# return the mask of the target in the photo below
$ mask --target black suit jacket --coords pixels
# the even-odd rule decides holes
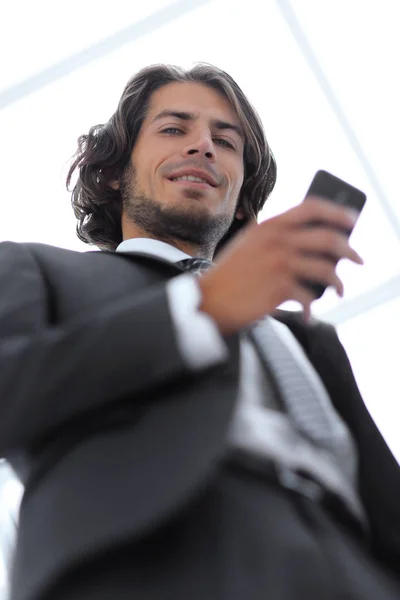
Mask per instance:
[[[226,337],[230,356],[224,363],[193,374],[178,351],[165,288],[166,280],[180,272],[175,265],[142,256],[107,252],[74,252],[39,244],[19,244],[7,242],[0,244],[0,454],[10,460],[26,487],[20,514],[20,525],[13,572],[13,600],[27,600],[72,562],[127,539],[138,539],[161,526],[190,502],[209,481],[226,452],[225,439],[238,396],[239,334]],[[298,314],[280,312],[277,317],[288,325],[304,347],[308,357],[323,380],[333,403],[354,434],[360,456],[360,493],[370,519],[372,552],[393,569],[400,571],[400,474],[398,465],[368,413],[357,388],[348,360],[332,326],[315,321],[306,327]]]

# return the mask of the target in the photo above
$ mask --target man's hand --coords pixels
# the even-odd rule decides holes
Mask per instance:
[[[276,309],[282,303],[289,300],[296,300],[303,306],[306,319],[310,314],[310,305],[315,298],[310,290],[301,285],[301,281],[308,280],[334,287],[339,295],[343,296],[343,284],[336,273],[337,261],[344,258],[363,265],[361,257],[351,248],[345,235],[333,228],[352,229],[356,220],[356,215],[333,203],[317,198],[310,199],[278,216],[257,224],[248,225],[221,253],[214,267],[199,280],[203,296],[201,310],[213,317],[223,335],[237,331]],[[322,221],[324,225],[307,229],[308,223]]]

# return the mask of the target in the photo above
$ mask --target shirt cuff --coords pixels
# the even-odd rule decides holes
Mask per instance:
[[[167,284],[167,292],[170,311],[176,332],[178,348],[190,368],[198,370],[218,364],[227,360],[229,352],[216,324],[210,316],[199,310],[202,299],[202,296],[197,277],[191,274],[185,274],[172,278]]]

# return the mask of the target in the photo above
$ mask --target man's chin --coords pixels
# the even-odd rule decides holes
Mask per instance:
[[[171,190],[163,190],[165,195],[151,198],[143,194],[135,194],[129,185],[121,189],[121,193],[124,209],[128,218],[139,228],[154,238],[164,240],[181,240],[209,250],[213,249],[229,228],[232,219],[227,215],[214,215],[215,208],[212,204],[210,195],[200,190],[195,190],[185,187],[177,193],[171,194]]]
[[[206,201],[210,198],[208,197],[210,196],[208,192],[201,189],[197,189],[189,187],[184,187],[181,191],[181,195],[184,199],[193,200],[198,200],[196,201],[202,200]]]
[[[164,198],[162,204],[159,205],[163,213],[179,214],[183,217],[202,218],[213,221],[213,213],[210,199],[204,194],[202,194],[195,190],[189,190],[183,189],[180,194],[169,198]]]
[[[163,198],[163,203],[171,206],[175,206],[181,204],[185,206],[187,202],[192,200],[197,202],[201,205],[205,205],[210,204],[211,199],[210,194],[206,191],[200,189],[196,189],[189,187],[181,187],[173,194],[170,193]],[[190,204],[192,208],[194,204],[192,202]]]

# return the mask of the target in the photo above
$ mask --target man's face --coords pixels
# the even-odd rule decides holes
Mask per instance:
[[[199,247],[203,252],[210,253],[229,228],[235,215],[238,196],[243,182],[243,154],[244,144],[238,117],[228,100],[212,88],[200,83],[171,83],[159,89],[152,95],[147,113],[131,156],[131,164],[124,174],[120,185],[125,217],[153,237],[167,241],[177,239]]]

